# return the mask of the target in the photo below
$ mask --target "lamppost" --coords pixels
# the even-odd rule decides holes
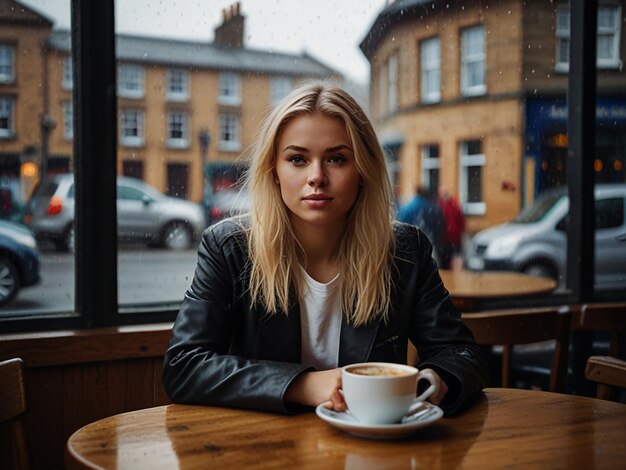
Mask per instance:
[[[211,137],[208,129],[204,128],[199,132],[199,140],[201,151],[201,171],[203,186],[202,184],[203,194],[203,202],[207,196],[207,192],[206,188],[207,184],[206,165],[208,158],[208,150],[211,143]]]
[[[48,173],[49,145],[49,140],[50,134],[56,127],[56,122],[51,116],[46,114],[41,119],[42,147],[41,173],[40,177],[42,184],[47,179]]]

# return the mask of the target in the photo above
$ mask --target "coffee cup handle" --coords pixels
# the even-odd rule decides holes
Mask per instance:
[[[409,409],[408,414],[410,414],[418,409],[423,406],[423,402],[429,397],[438,391],[439,387],[437,378],[433,372],[428,370],[423,371],[420,371],[419,370],[417,380],[425,379],[429,381],[431,385],[421,394],[414,399],[413,403]]]

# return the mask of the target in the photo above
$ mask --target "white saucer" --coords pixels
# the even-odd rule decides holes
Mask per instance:
[[[396,424],[372,425],[360,423],[352,416],[347,412],[336,412],[327,408],[322,404],[318,405],[315,411],[318,417],[335,427],[355,436],[379,439],[391,439],[405,437],[413,433],[418,429],[429,425],[440,419],[443,415],[443,411],[437,406],[425,401],[424,409],[416,414],[414,418],[409,419],[405,422]]]

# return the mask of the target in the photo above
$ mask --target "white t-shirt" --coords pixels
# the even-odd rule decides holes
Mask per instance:
[[[338,365],[339,346],[342,315],[341,311],[340,282],[339,274],[328,283],[324,284],[318,282],[307,274],[303,268],[305,283],[304,291],[300,295],[301,347],[301,359],[303,364],[312,366],[317,370],[326,370],[334,368]]]

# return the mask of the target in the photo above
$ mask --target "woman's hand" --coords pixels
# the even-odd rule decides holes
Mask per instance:
[[[448,387],[438,374],[433,370],[428,368],[423,370],[423,372],[429,371],[434,377],[436,385],[438,385],[438,389],[437,392],[430,396],[428,400],[435,405],[439,405],[445,396],[448,391]]]
[[[338,412],[346,411],[346,404],[340,392],[341,386],[341,369],[337,368],[325,371],[305,372],[296,377],[287,389],[284,400],[308,406],[316,406],[322,403],[329,402],[326,406]]]

